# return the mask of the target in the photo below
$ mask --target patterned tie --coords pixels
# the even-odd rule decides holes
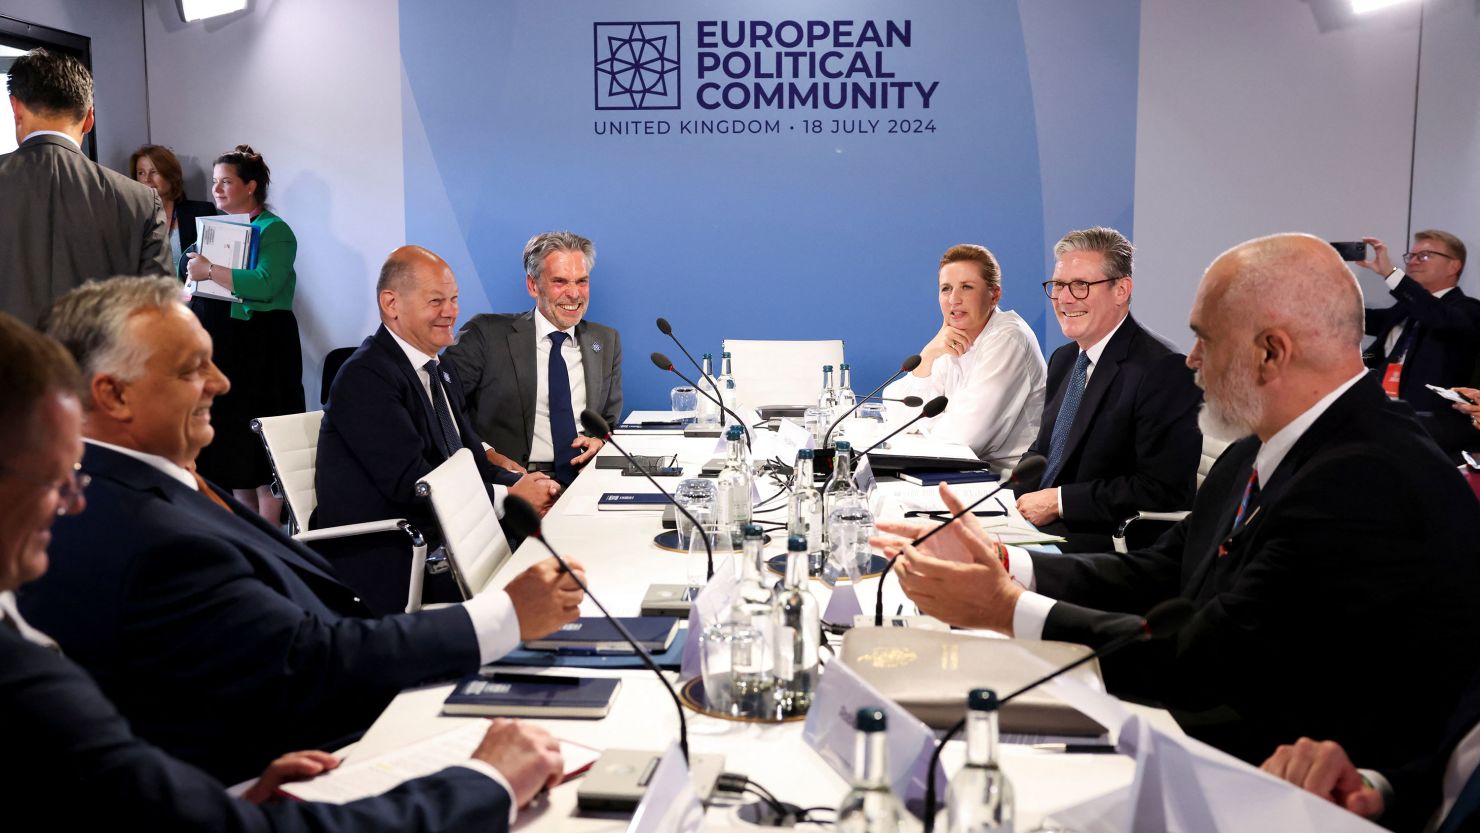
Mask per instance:
[[[1086,387],[1088,367],[1090,363],[1087,354],[1081,350],[1074,366],[1056,419],[1051,437],[1050,452],[1044,474],[1040,481],[1040,488],[1050,487],[1063,464],[1068,438]]]
[[[547,380],[548,384],[547,393],[551,435],[554,454],[553,479],[563,486],[568,486],[574,479],[576,473],[570,462],[579,452],[571,445],[577,436],[570,390],[569,374],[561,349],[567,337],[567,333],[557,331],[550,333],[551,349],[549,358]]]
[[[1260,491],[1258,481],[1258,474],[1257,469],[1251,469],[1251,473],[1228,535],[1224,541],[1219,547],[1218,554],[1220,558],[1228,554],[1228,547],[1233,537],[1257,508]]]
[[[440,379],[439,364],[435,359],[427,362],[424,366],[429,375],[432,404],[438,422],[441,445],[446,457],[450,458],[461,446],[446,397]]]

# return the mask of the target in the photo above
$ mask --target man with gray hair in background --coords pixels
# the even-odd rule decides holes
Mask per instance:
[[[1067,536],[1066,551],[1107,550],[1119,523],[1140,511],[1180,511],[1191,507],[1202,441],[1195,424],[1199,396],[1182,354],[1160,336],[1141,326],[1130,312],[1134,250],[1130,242],[1115,229],[1098,227],[1068,232],[1054,248],[1056,263],[1053,276],[1043,284],[1064,335],[1072,341],[1054,352],[1047,365],[1047,399],[1037,437],[1028,452],[1044,456],[1048,463],[1039,481],[1023,483],[1016,505],[1025,518],[1045,531]]]
[[[603,440],[578,434],[579,416],[586,408],[601,414],[608,424],[616,425],[622,416],[621,345],[617,330],[585,319],[590,297],[590,274],[596,261],[592,241],[566,230],[537,233],[522,250],[527,292],[537,303],[533,310],[509,314],[480,314],[470,319],[444,357],[456,367],[477,430],[503,458],[502,464],[516,471],[548,472],[556,481],[568,486],[580,468],[600,451]]]
[[[1187,359],[1206,395],[1200,422],[1204,432],[1232,443],[1210,471],[1189,515],[1150,547],[1123,554],[1044,554],[996,544],[970,516],[945,528],[919,551],[907,542],[929,526],[918,522],[880,522],[877,544],[904,553],[899,562],[900,585],[924,612],[957,626],[992,629],[1016,638],[1068,641],[1098,647],[1141,627],[1140,616],[1169,597],[1188,599],[1196,612],[1173,638],[1131,645],[1100,661],[1109,692],[1167,706],[1188,733],[1254,763],[1301,735],[1334,739],[1375,768],[1398,765],[1437,745],[1448,714],[1480,660],[1480,569],[1471,537],[1480,524],[1480,503],[1404,404],[1391,402],[1361,364],[1362,299],[1354,277],[1327,243],[1309,235],[1285,234],[1248,241],[1217,257],[1202,279],[1190,317],[1196,343]],[[961,504],[943,487],[949,509]]]

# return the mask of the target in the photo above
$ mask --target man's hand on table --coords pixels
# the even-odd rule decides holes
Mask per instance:
[[[559,484],[544,473],[527,473],[509,488],[509,493],[525,500],[542,516],[546,514],[561,491]]]
[[[260,804],[273,797],[278,787],[287,782],[307,780],[339,766],[340,760],[326,751],[308,750],[285,754],[272,762],[255,783],[240,796],[253,804]]]
[[[521,639],[526,640],[542,638],[579,617],[579,606],[585,596],[571,575],[565,573],[552,557],[531,566],[503,588],[512,601],[520,628]],[[584,583],[585,577],[584,569],[576,560],[567,558],[567,562]]]
[[[1017,499],[1017,508],[1026,520],[1039,527],[1060,519],[1057,488],[1050,488],[1036,491],[1023,495]]]
[[[552,788],[559,784],[564,774],[564,764],[559,741],[540,727],[505,718],[494,718],[478,748],[474,751],[472,757],[492,766],[502,774],[514,792],[512,799],[517,807],[524,807],[542,790]]]
[[[1364,780],[1341,746],[1333,741],[1316,741],[1303,736],[1294,744],[1282,745],[1261,765],[1261,769],[1298,787],[1321,797],[1365,818],[1376,819],[1384,811],[1383,795]]]

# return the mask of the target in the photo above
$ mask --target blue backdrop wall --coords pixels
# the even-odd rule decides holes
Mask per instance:
[[[1063,340],[1038,286],[1052,267],[1051,244],[1068,229],[1104,223],[1131,232],[1134,183],[1139,0],[758,2],[439,0],[404,4],[400,14],[407,239],[443,254],[460,276],[463,316],[529,308],[519,253],[525,240],[540,229],[569,228],[593,239],[598,251],[589,317],[622,331],[628,407],[664,407],[673,378],[650,367],[648,352],[672,348],[652,322],[665,315],[693,352],[715,351],[723,338],[843,338],[858,389],[871,388],[941,325],[934,289],[937,257],[952,244],[975,241],[991,248],[1004,266],[1004,305],[1024,315],[1048,350]]]

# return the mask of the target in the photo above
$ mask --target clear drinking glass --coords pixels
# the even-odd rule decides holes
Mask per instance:
[[[698,406],[698,394],[695,388],[688,386],[679,386],[673,388],[670,393],[671,408],[675,413],[675,418],[691,424],[695,418],[695,412]]]
[[[685,508],[703,523],[712,514],[716,496],[716,486],[713,480],[690,478],[679,482],[674,490],[674,499],[677,504]],[[682,512],[676,512],[676,526],[679,540],[686,545],[692,534],[692,525]]]

